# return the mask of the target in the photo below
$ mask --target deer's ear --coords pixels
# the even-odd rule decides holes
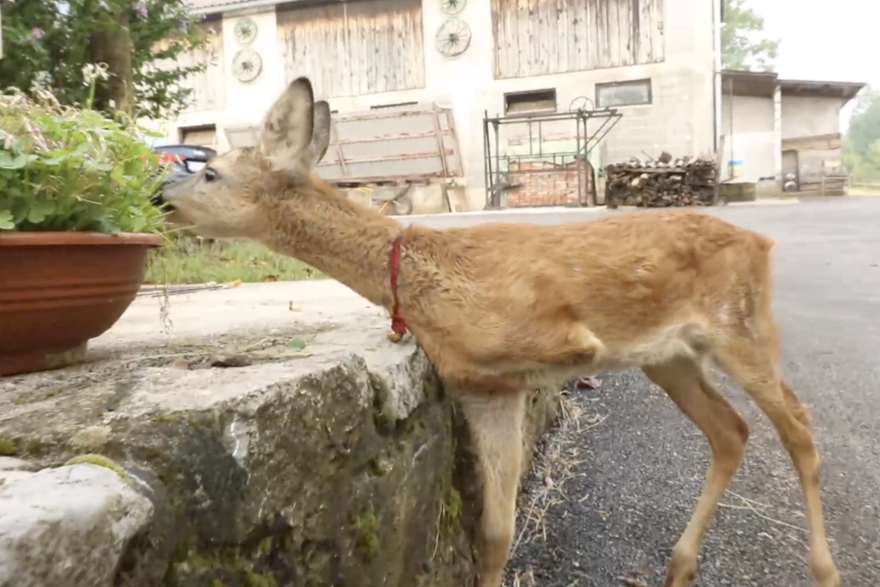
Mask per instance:
[[[314,96],[312,86],[308,78],[300,77],[293,81],[284,91],[270,108],[264,117],[260,133],[260,147],[263,155],[281,167],[288,167],[301,161],[306,154],[313,136],[314,114]]]
[[[331,114],[329,104],[324,100],[314,103],[313,135],[303,163],[306,168],[310,170],[314,169],[325,155],[329,146],[330,136]]]

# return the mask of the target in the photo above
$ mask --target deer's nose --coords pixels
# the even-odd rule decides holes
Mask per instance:
[[[150,203],[155,206],[168,210],[173,209],[173,206],[166,201],[163,194],[165,189],[169,186],[181,180],[182,176],[172,176],[164,181],[152,195],[150,198]]]

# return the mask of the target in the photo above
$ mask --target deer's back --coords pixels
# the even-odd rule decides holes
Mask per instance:
[[[528,356],[539,340],[549,340],[567,324],[581,323],[590,329],[620,360],[611,363],[639,363],[660,352],[676,352],[676,345],[696,343],[715,332],[741,323],[755,311],[756,301],[768,286],[768,253],[773,243],[769,238],[705,214],[688,210],[630,213],[584,222],[554,226],[511,224],[488,224],[443,232],[444,253],[430,256],[432,286],[424,288],[417,302],[437,337],[447,332],[448,344],[464,345],[461,351],[485,358]]]

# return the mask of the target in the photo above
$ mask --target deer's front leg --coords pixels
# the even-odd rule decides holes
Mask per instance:
[[[525,393],[518,392],[493,396],[477,395],[464,395],[461,401],[478,457],[482,484],[483,513],[480,526],[481,542],[480,554],[479,587],[500,587],[515,531],[516,504],[519,482],[522,473],[523,439],[522,429],[525,405]]]

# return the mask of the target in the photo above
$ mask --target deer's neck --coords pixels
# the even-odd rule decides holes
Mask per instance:
[[[264,244],[275,251],[301,260],[352,289],[372,303],[390,308],[392,302],[388,274],[389,253],[394,239],[399,235],[402,229],[400,224],[376,211],[357,204],[319,179],[303,177],[287,197],[270,197],[269,231],[260,237]]]

